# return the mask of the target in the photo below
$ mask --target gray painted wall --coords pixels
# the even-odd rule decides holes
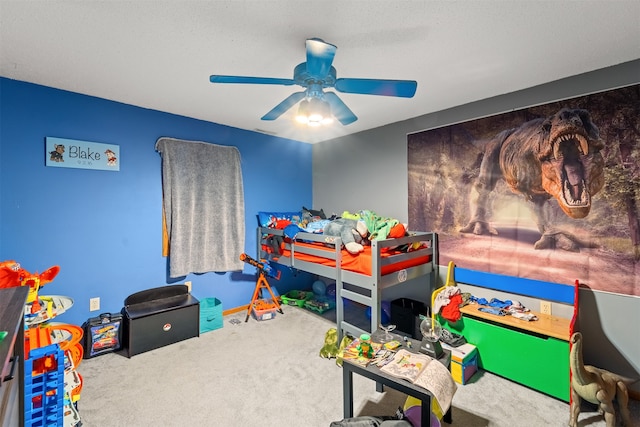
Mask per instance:
[[[408,220],[407,134],[560,100],[640,83],[640,59],[630,62],[564,79],[554,82],[437,112],[352,135],[313,145],[313,202],[315,208],[323,208],[327,213],[367,209],[404,221]],[[586,363],[636,378],[640,378],[640,298],[583,289],[580,293],[580,329],[584,336],[584,357]],[[413,283],[383,291],[383,298],[389,300],[401,297],[408,297],[426,302],[430,300],[431,284]],[[446,279],[446,268],[441,269],[441,284]],[[631,388],[640,393],[640,381]]]

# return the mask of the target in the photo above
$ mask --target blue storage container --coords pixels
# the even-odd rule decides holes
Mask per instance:
[[[200,334],[221,328],[223,327],[223,313],[222,304],[220,300],[214,297],[204,298],[200,300]]]

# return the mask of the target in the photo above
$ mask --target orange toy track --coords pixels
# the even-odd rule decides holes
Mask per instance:
[[[57,342],[62,350],[67,350],[76,344],[80,342],[83,336],[83,331],[81,327],[69,324],[56,324],[48,328],[52,337],[52,341]]]
[[[25,357],[28,359],[32,350],[48,346],[52,344],[51,339],[51,332],[49,327],[37,327],[25,330]],[[46,372],[48,372],[56,368],[56,361],[55,356],[47,356],[33,361],[33,365],[32,376],[36,376]]]

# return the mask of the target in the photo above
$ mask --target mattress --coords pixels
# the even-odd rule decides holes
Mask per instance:
[[[372,260],[372,246],[365,246],[364,251],[358,254],[354,255],[343,249],[341,269],[369,276],[371,276]],[[385,275],[415,266],[430,263],[431,259],[430,253],[425,255],[410,259],[392,263],[382,266],[381,271],[382,275]],[[295,260],[305,261],[332,267],[336,265],[335,260],[295,251]],[[329,253],[334,253],[336,249],[320,244],[296,242],[296,247],[304,246],[326,251]],[[380,254],[382,259],[395,255],[401,254],[402,252],[387,251]],[[280,256],[291,258],[291,251],[285,248]]]

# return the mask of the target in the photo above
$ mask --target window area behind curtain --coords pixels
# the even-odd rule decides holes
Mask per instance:
[[[169,271],[170,277],[183,277],[190,273],[220,272],[242,270],[244,264],[238,257],[244,250],[245,227],[244,214],[244,197],[240,156],[238,148],[197,141],[189,141],[163,137],[156,142],[156,149],[162,156],[163,204],[164,222],[168,241]]]

